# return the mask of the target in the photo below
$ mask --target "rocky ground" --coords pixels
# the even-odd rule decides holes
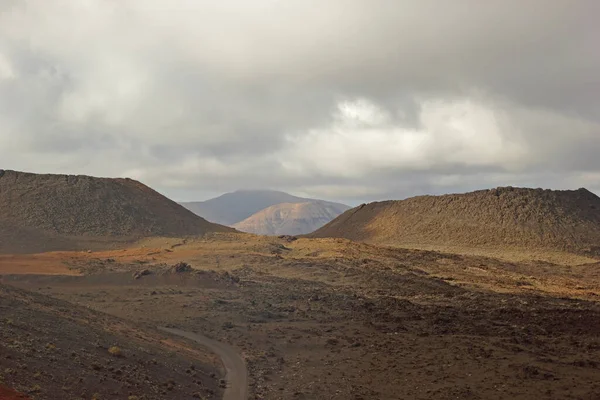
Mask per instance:
[[[64,267],[82,276],[5,276],[4,281],[98,310],[151,329],[159,323],[199,332],[237,347],[248,363],[251,381],[251,399],[600,399],[600,304],[600,280],[594,265],[568,266],[539,262],[509,263],[489,258],[375,247],[341,240],[274,239],[249,236],[218,236],[187,242],[150,241],[130,250],[101,253],[77,253],[64,258]]]
[[[30,399],[148,399],[220,399],[218,362],[203,350],[190,349],[167,340],[163,336],[125,321],[59,300],[0,284],[0,387],[0,398],[11,398],[7,388],[11,388]]]

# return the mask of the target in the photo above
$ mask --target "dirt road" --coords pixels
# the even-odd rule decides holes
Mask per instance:
[[[194,341],[208,348],[220,357],[225,368],[226,372],[225,379],[227,383],[227,387],[224,392],[223,400],[247,400],[248,396],[248,375],[245,363],[244,361],[234,348],[228,345],[211,339],[199,334],[174,328],[159,327],[160,330],[178,336]]]

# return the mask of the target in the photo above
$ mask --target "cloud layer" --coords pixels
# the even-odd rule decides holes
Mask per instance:
[[[243,187],[267,187],[350,202],[480,188],[508,184],[560,188],[585,186],[600,192],[600,74],[600,57],[596,41],[600,34],[594,19],[600,10],[596,1],[521,1],[487,2],[460,0],[444,6],[437,1],[288,0],[223,1],[73,0],[0,0],[0,168],[138,178],[176,199],[198,199]]]

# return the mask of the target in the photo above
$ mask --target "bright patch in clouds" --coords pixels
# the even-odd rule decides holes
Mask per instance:
[[[0,82],[3,80],[7,80],[15,78],[15,74],[11,66],[7,57],[2,54],[2,52],[0,52]]]
[[[281,159],[284,168],[295,174],[316,174],[349,178],[368,175],[381,169],[414,170],[437,169],[447,167],[491,167],[511,169],[516,163],[523,164],[528,153],[525,144],[516,136],[507,115],[486,105],[469,100],[425,100],[420,104],[417,128],[406,128],[399,122],[394,123],[392,113],[365,99],[341,102],[330,126],[288,136],[288,150]]]

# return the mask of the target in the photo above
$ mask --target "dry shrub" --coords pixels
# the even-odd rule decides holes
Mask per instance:
[[[110,354],[115,357],[120,357],[122,356],[122,352],[120,348],[116,346],[113,346],[108,349],[109,354]]]

